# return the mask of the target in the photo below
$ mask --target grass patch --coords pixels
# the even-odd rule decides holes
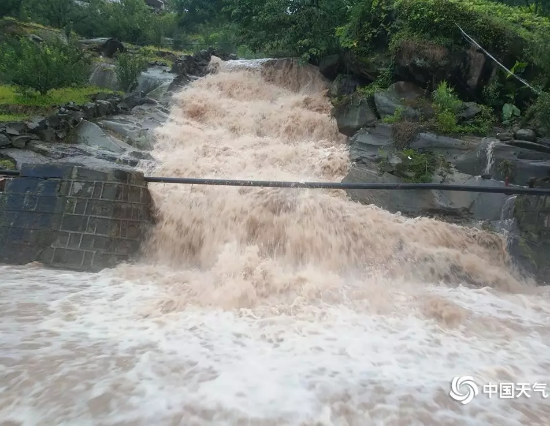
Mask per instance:
[[[120,94],[122,93],[91,86],[76,88],[53,89],[45,97],[35,93],[22,94],[18,92],[14,86],[4,85],[0,85],[0,122],[21,121],[28,120],[31,116],[42,115],[49,115],[58,106],[72,102],[78,105],[81,105],[91,101],[91,96],[99,93]]]
[[[127,49],[128,48],[129,52],[138,54],[145,58],[149,62],[155,62],[164,63],[171,68],[176,59],[188,54],[194,53],[190,51],[180,51],[171,49],[152,46],[137,46],[129,44],[126,44]]]
[[[4,114],[0,113],[0,123],[5,122],[9,122],[24,121],[30,118],[30,115],[26,114]]]
[[[78,88],[68,88],[51,90],[47,95],[43,96],[33,93],[23,95],[17,92],[15,87],[7,85],[0,85],[0,106],[11,105],[15,105],[39,107],[50,107],[65,104],[69,102],[74,102],[77,104],[83,104],[89,102],[92,95],[99,93],[120,93],[111,90],[90,86]]]
[[[5,170],[15,170],[16,167],[15,162],[9,159],[0,158],[0,169]]]

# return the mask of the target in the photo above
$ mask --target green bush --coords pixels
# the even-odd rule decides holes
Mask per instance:
[[[42,95],[46,95],[52,89],[68,87],[81,85],[85,83],[89,75],[90,60],[78,47],[58,41],[38,44],[25,38],[12,39],[0,45],[0,79],[5,83],[14,85],[22,92],[36,91]]]
[[[451,87],[444,81],[442,81],[432,95],[433,101],[432,105],[435,113],[435,126],[438,131],[444,133],[456,133],[459,131],[457,114],[460,110],[463,104],[458,98]]]
[[[137,79],[141,73],[143,71],[148,67],[148,61],[144,56],[127,53],[123,53],[118,55],[115,68],[115,71],[120,88],[126,92],[132,92],[137,86]]]
[[[538,97],[534,103],[530,106],[526,112],[525,117],[525,121],[528,122],[538,129],[542,134],[546,135],[550,135],[550,93],[546,92],[542,92]]]

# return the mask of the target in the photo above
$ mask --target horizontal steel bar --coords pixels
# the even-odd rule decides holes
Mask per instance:
[[[4,175],[5,176],[19,176],[20,172],[17,170],[0,170],[0,176]]]
[[[153,183],[169,183],[226,186],[255,187],[300,188],[323,189],[366,190],[434,190],[469,192],[513,194],[542,195],[550,195],[550,188],[530,188],[514,186],[502,187],[478,186],[437,184],[429,183],[349,183],[327,182],[304,182],[270,181],[238,180],[215,179],[182,178],[160,177],[145,177],[145,181]]]
[[[550,195],[550,188],[531,188],[516,186],[504,186],[500,187],[488,186],[462,185],[455,185],[428,183],[350,183],[328,182],[307,182],[273,181],[240,180],[218,179],[188,178],[165,177],[146,176],[145,181],[152,183],[167,183],[200,185],[251,187],[289,188],[330,189],[353,190],[432,190],[488,193],[497,193],[511,195],[515,194],[532,195]],[[0,175],[15,176],[19,176],[19,171],[9,170],[0,170]]]

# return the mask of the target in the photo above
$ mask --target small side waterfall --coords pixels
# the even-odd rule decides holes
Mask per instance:
[[[489,143],[487,147],[486,154],[486,159],[487,161],[485,169],[484,174],[489,175],[490,175],[494,166],[495,159],[494,158],[494,150],[497,143],[498,142],[494,140]]]
[[[504,204],[501,212],[501,216],[497,226],[498,230],[504,234],[506,241],[507,249],[510,249],[518,233],[516,221],[514,214],[515,203],[517,198],[517,194],[512,196],[508,197]]]

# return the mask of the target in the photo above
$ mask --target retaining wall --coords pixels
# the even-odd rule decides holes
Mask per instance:
[[[94,272],[130,260],[139,253],[141,243],[145,237],[151,221],[152,202],[143,174],[121,170],[99,171],[71,165],[22,165],[19,178],[8,179],[0,196],[0,263],[21,264],[37,261],[49,266],[73,270]]]

